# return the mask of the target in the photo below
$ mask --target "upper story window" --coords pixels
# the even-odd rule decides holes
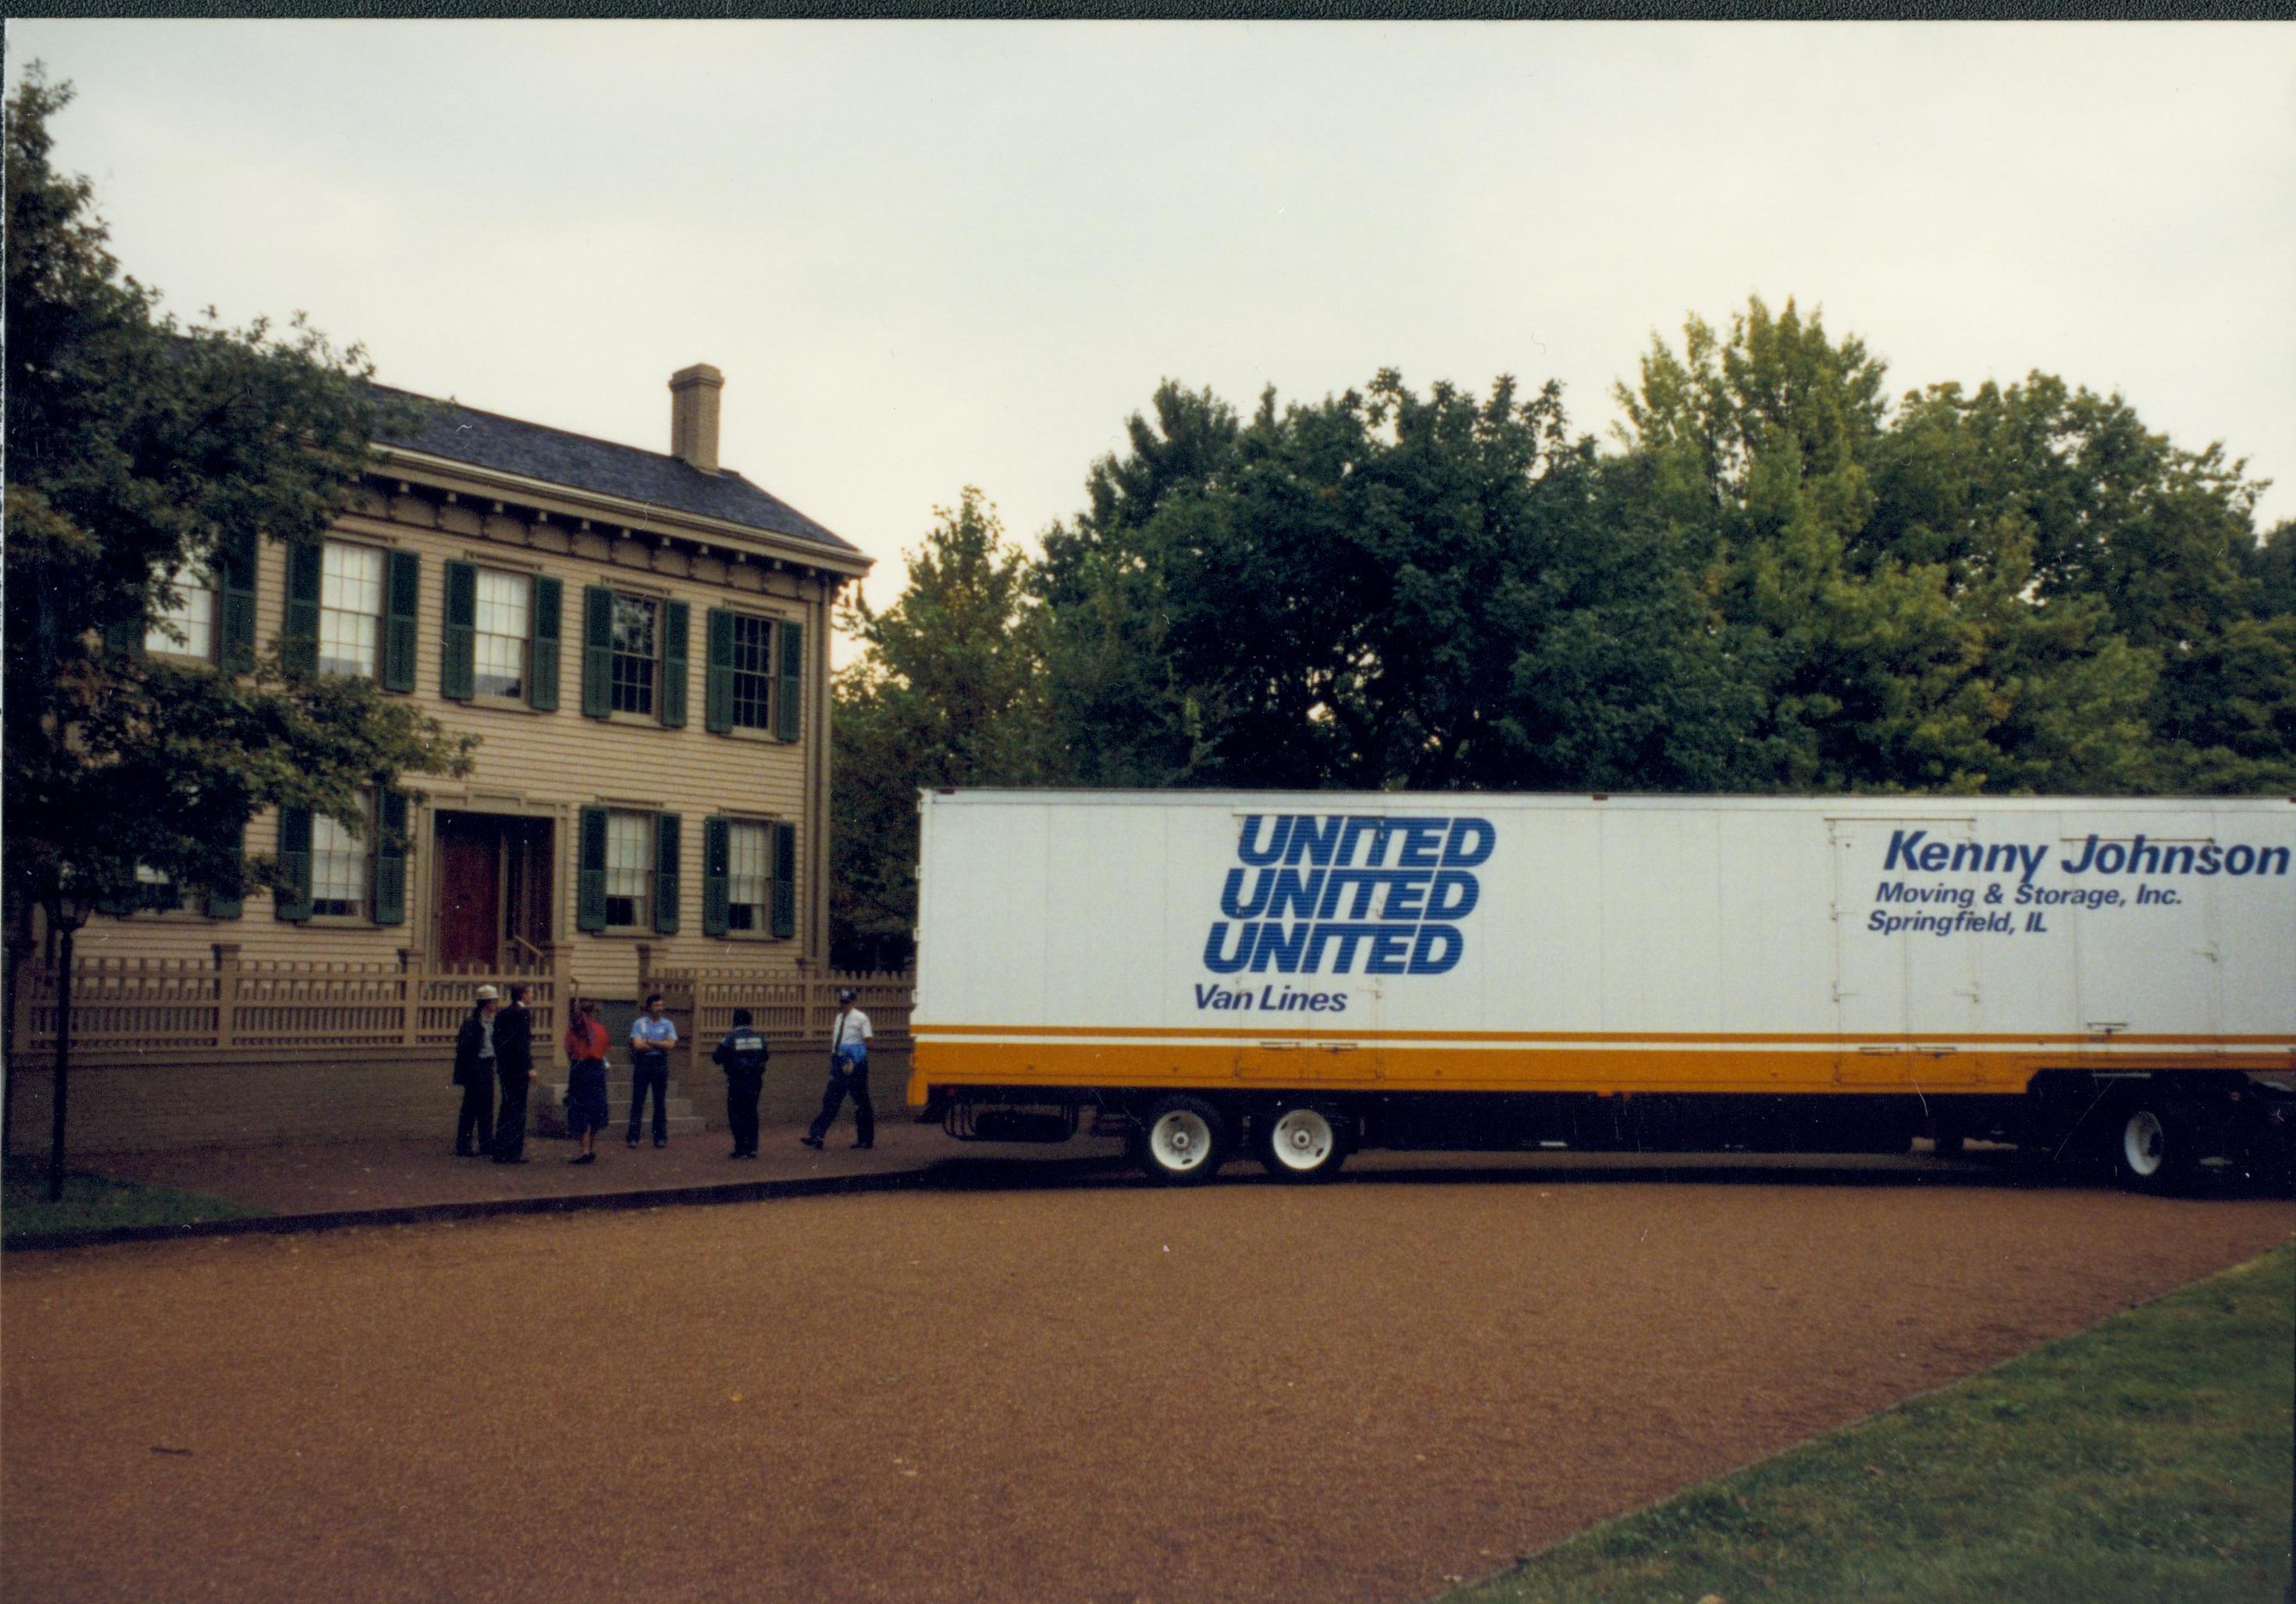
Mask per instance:
[[[311,820],[311,912],[317,916],[357,917],[366,912],[368,855],[365,844],[332,818],[315,813]]]
[[[658,621],[659,604],[652,600],[616,593],[612,598],[611,708],[615,712],[650,716],[654,712],[659,647]]]
[[[527,660],[530,637],[530,601],[534,581],[529,577],[481,569],[477,572],[473,642],[474,687],[479,695],[520,698],[526,694]]]
[[[319,667],[322,672],[374,678],[378,665],[384,601],[384,552],[375,548],[330,541],[324,543],[321,576],[318,642]]]
[[[773,623],[768,619],[737,614],[731,618],[732,644],[731,718],[734,726],[766,731],[774,729],[774,700],[775,683]]]
[[[146,651],[179,655],[213,661],[216,647],[217,592],[211,577],[203,569],[188,565],[168,577],[168,584],[179,598],[173,607],[154,610],[144,640]]]

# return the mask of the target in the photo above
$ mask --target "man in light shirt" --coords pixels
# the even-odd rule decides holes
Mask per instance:
[[[643,1112],[650,1088],[653,1096],[652,1138],[656,1149],[667,1147],[667,1093],[668,1055],[679,1040],[674,1023],[666,1016],[664,997],[657,992],[645,998],[644,1011],[633,1021],[630,1035],[633,1060],[632,1100],[627,1131],[627,1146],[635,1149],[639,1143]]]
[[[867,1082],[867,1044],[873,1032],[867,1016],[856,1006],[856,992],[847,988],[838,993],[840,1010],[832,1027],[829,1080],[821,1109],[801,1142],[809,1148],[820,1150],[849,1092],[855,1105],[857,1139],[853,1148],[866,1150],[873,1146],[874,1115]]]

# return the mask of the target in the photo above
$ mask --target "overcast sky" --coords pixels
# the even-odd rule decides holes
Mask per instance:
[[[56,127],[59,163],[94,177],[121,261],[184,312],[212,303],[230,320],[305,309],[331,334],[365,342],[387,382],[568,429],[666,450],[670,372],[701,360],[725,371],[723,460],[881,559],[873,600],[898,593],[901,551],[971,482],[1027,537],[1081,505],[1083,475],[1167,375],[1249,405],[1264,385],[1311,399],[1398,365],[1411,382],[1561,380],[1578,426],[1607,431],[1612,385],[1691,312],[1721,323],[1752,293],[1813,307],[1890,362],[1891,389],[2045,372],[2128,397],[2151,426],[2194,448],[2216,439],[2268,478],[2262,524],[2296,515],[2296,37],[2287,25],[1032,24],[705,22],[45,22],[8,27],[10,75],[36,57],[80,94]]]

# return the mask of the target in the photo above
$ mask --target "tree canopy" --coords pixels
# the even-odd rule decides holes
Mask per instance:
[[[404,772],[463,772],[469,745],[363,680],[322,677],[251,636],[211,667],[139,650],[156,619],[180,601],[179,576],[250,566],[259,541],[314,543],[348,502],[375,432],[389,421],[360,349],[340,350],[298,318],[290,329],[223,327],[211,314],[186,326],[161,311],[156,292],[119,271],[86,179],[54,170],[50,120],[70,102],[70,86],[48,84],[35,66],[10,97],[6,124],[6,320],[5,786],[8,904],[18,929],[35,904],[112,903],[136,894],[138,867],[227,900],[273,868],[242,859],[242,826],[264,806],[304,806],[364,829],[363,789],[393,784]]]
[[[1816,314],[1752,299],[1721,330],[1693,316],[1676,344],[1656,339],[1616,396],[1623,420],[1610,449],[1571,430],[1558,386],[1413,389],[1394,371],[1321,402],[1284,404],[1269,389],[1247,417],[1211,393],[1166,381],[1127,426],[1125,448],[1090,467],[1080,511],[1043,532],[1041,557],[955,531],[988,516],[976,491],[937,526],[906,595],[883,619],[855,614],[865,652],[839,682],[839,895],[861,927],[894,940],[914,918],[914,793],[921,784],[1977,793],[2285,792],[2296,781],[2296,525],[2256,538],[2257,482],[2216,446],[2193,452],[2145,428],[2131,404],[2037,372],[2018,383],[1890,393],[1883,361]]]

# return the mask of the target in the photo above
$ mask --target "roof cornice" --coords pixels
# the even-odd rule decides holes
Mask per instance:
[[[448,488],[472,487],[508,494],[561,515],[586,518],[740,547],[758,554],[857,579],[867,576],[875,560],[857,551],[841,549],[745,524],[687,512],[657,503],[624,498],[379,442],[373,448],[391,472],[437,482]]]

